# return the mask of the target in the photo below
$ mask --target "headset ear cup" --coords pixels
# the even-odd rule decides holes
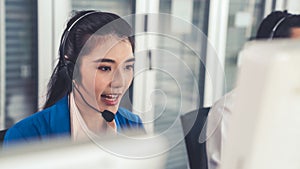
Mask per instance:
[[[68,75],[70,80],[72,81],[73,77],[74,65],[72,62],[68,61],[67,65]]]

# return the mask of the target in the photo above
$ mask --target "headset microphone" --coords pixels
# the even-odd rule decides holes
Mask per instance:
[[[114,121],[112,120],[115,118],[115,114],[107,110],[105,110],[101,113],[103,118],[108,122]]]
[[[82,94],[76,86],[75,84],[73,85],[76,91],[78,91],[78,92],[82,99],[85,103],[85,104],[91,108],[92,109],[99,113],[101,113],[102,117],[106,120],[104,121],[111,122],[114,120],[115,116],[115,114],[110,111],[106,110],[105,110],[102,112],[97,109],[88,103],[85,99]]]

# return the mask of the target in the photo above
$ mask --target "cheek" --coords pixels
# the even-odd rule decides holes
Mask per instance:
[[[85,89],[87,93],[93,94],[92,91],[93,93],[94,83],[94,77],[85,75],[83,76],[81,76],[80,80],[80,84],[83,86],[81,87]]]
[[[133,73],[129,73],[131,74],[126,75],[125,81],[127,89],[129,87],[132,82],[133,78]]]
[[[97,96],[102,93],[109,84],[109,80],[104,76],[102,76],[96,75],[94,81],[94,86],[93,86],[95,90],[95,92]]]
[[[87,65],[83,65],[83,63],[80,67],[80,75],[79,75],[81,83],[88,89],[93,89],[90,87],[95,87],[93,86],[94,84],[95,74],[96,72]]]

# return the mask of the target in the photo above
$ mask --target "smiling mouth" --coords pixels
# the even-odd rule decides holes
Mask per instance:
[[[120,94],[104,94],[102,95],[101,96],[101,100],[107,105],[112,106],[118,104],[120,96],[122,95]]]

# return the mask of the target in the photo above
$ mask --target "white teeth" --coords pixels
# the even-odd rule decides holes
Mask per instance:
[[[111,98],[116,98],[118,96],[116,95],[106,95]]]
[[[111,101],[112,102],[117,100],[117,97],[105,97],[104,99],[108,101]]]
[[[115,101],[116,99],[109,98],[105,98],[105,100],[111,101]]]
[[[115,99],[119,96],[115,94],[110,94],[106,95],[101,95],[107,98]]]

